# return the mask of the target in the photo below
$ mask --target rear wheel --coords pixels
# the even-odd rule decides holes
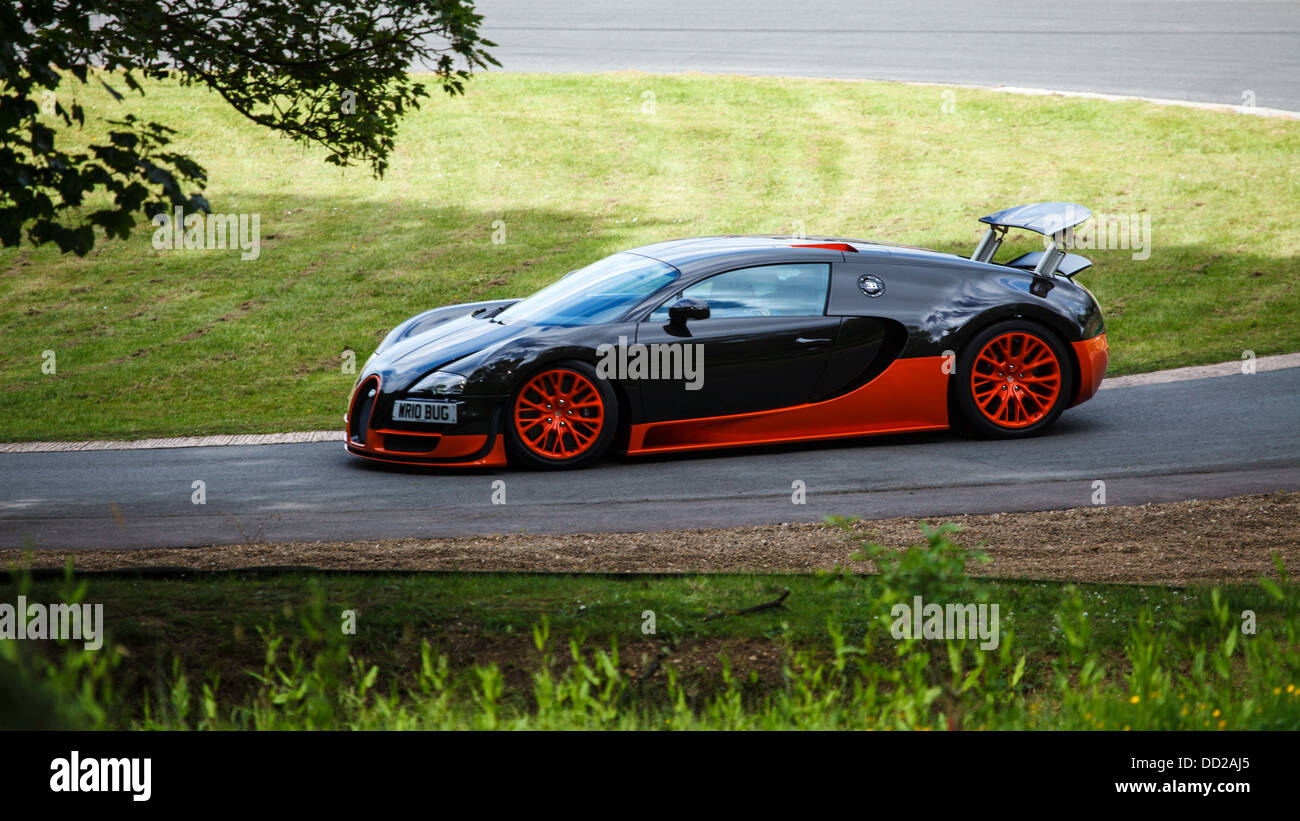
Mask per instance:
[[[996,438],[1017,438],[1037,434],[1052,424],[1068,405],[1074,386],[1073,372],[1065,348],[1056,335],[1042,326],[1026,320],[1012,320],[993,325],[977,334],[964,348],[959,358],[956,385],[956,403],[965,429],[978,435]]]
[[[560,469],[586,466],[600,457],[613,439],[618,425],[618,406],[613,390],[607,381],[599,378],[594,367],[581,361],[563,361],[546,366],[526,379],[513,397],[506,426],[511,455],[522,465],[541,468]]]

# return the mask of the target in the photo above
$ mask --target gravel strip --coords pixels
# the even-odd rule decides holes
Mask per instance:
[[[799,524],[641,533],[608,533],[561,536],[520,534],[441,539],[402,539],[355,542],[256,544],[194,548],[122,550],[37,550],[30,555],[33,567],[60,568],[69,557],[79,571],[159,567],[205,570],[295,566],[345,570],[396,570],[666,573],[718,572],[804,573],[847,565],[855,547],[841,531],[826,524]],[[968,546],[983,545],[993,562],[971,566],[975,574],[1003,578],[1179,585],[1254,580],[1264,574],[1276,576],[1273,553],[1280,553],[1289,568],[1300,567],[1300,494],[1280,492],[1206,501],[1082,508],[1059,511],[944,517],[962,528],[957,541]],[[861,535],[889,546],[902,547],[921,541],[916,518],[895,518],[858,523]],[[7,567],[21,560],[21,551],[0,551],[0,563]]]

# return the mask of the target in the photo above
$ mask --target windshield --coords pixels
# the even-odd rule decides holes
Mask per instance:
[[[628,252],[622,252],[596,262],[569,275],[506,309],[494,318],[501,324],[588,325],[612,322],[650,295],[672,282],[680,275],[677,269],[660,261]]]

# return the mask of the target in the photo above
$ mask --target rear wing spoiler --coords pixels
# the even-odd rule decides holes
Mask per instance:
[[[1060,256],[1054,273],[1070,278],[1092,265],[1091,261],[1079,255],[1067,253]],[[1031,252],[1005,263],[1007,266],[1033,272],[1037,270],[1046,252]]]
[[[1091,218],[1091,211],[1087,207],[1073,203],[1057,202],[1042,202],[1013,207],[980,218],[979,222],[990,226],[971,257],[974,261],[991,263],[1008,228],[1016,228],[1033,231],[1051,239],[1043,252],[1026,254],[1007,264],[1012,267],[1030,270],[1037,276],[1052,277],[1059,273],[1069,278],[1092,264],[1083,257],[1066,253],[1065,249],[1075,227]]]

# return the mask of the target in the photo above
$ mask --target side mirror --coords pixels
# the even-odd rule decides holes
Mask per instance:
[[[683,327],[688,320],[708,319],[710,315],[710,309],[707,303],[703,300],[688,298],[683,298],[672,305],[669,309],[670,326]]]

